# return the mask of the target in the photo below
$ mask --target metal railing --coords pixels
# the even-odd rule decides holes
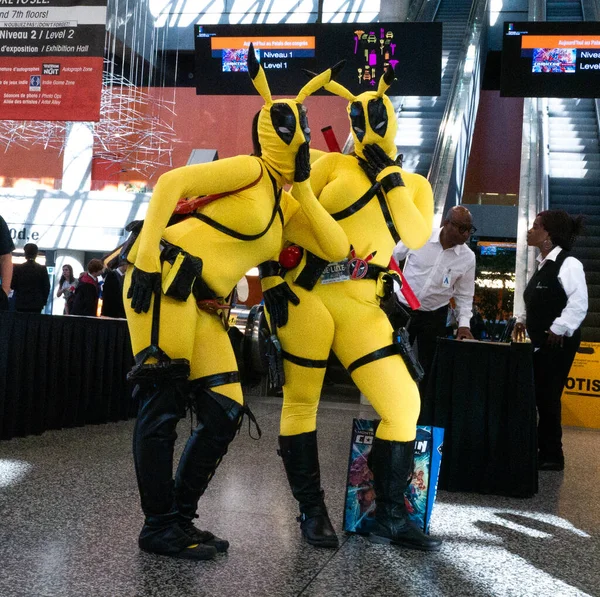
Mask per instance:
[[[467,25],[463,47],[454,78],[433,155],[432,162],[428,177],[433,189],[435,205],[434,227],[441,222],[451,184],[456,196],[450,203],[457,204],[463,187],[479,98],[479,82],[481,70],[481,53],[482,37],[486,30],[486,18],[487,0],[475,0],[472,6]]]

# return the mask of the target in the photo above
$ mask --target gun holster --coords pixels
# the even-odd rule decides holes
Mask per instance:
[[[394,332],[393,339],[394,344],[397,348],[398,352],[401,356],[411,376],[416,383],[418,383],[424,378],[424,371],[415,354],[410,344],[408,331],[403,327],[401,327]]]
[[[268,339],[266,346],[267,370],[269,385],[270,389],[281,389],[285,383],[285,377],[283,365],[283,353],[281,345],[276,335],[272,334]]]

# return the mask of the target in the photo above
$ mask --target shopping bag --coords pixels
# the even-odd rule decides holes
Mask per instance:
[[[376,498],[373,486],[373,477],[367,462],[379,420],[354,419],[350,452],[343,527],[346,532],[368,534],[374,521]],[[404,495],[406,506],[410,518],[424,533],[429,533],[429,526],[437,489],[442,452],[444,429],[430,426],[418,426],[415,443],[414,468],[411,481]]]

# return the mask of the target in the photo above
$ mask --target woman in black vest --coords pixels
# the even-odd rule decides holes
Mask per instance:
[[[527,235],[528,245],[539,248],[538,267],[525,289],[526,324],[520,322],[515,325],[514,339],[522,339],[526,328],[534,348],[534,376],[536,400],[538,411],[538,469],[543,470],[564,470],[564,458],[562,449],[561,408],[561,395],[580,342],[580,326],[587,312],[588,303],[587,288],[582,263],[567,254],[582,229],[582,216],[572,217],[562,210],[550,210],[539,213]]]

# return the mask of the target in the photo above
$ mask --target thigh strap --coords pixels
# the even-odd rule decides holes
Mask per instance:
[[[214,374],[194,379],[190,381],[194,386],[203,389],[207,389],[232,383],[240,383],[239,371],[229,371],[231,372],[226,372]]]
[[[347,369],[350,374],[358,368],[374,361],[382,359],[393,355],[397,355],[398,353],[397,347],[393,344],[376,350],[361,357],[350,364]]]
[[[304,367],[311,368],[327,368],[327,360],[317,360],[300,357],[292,354],[282,350],[282,357],[294,364]]]

